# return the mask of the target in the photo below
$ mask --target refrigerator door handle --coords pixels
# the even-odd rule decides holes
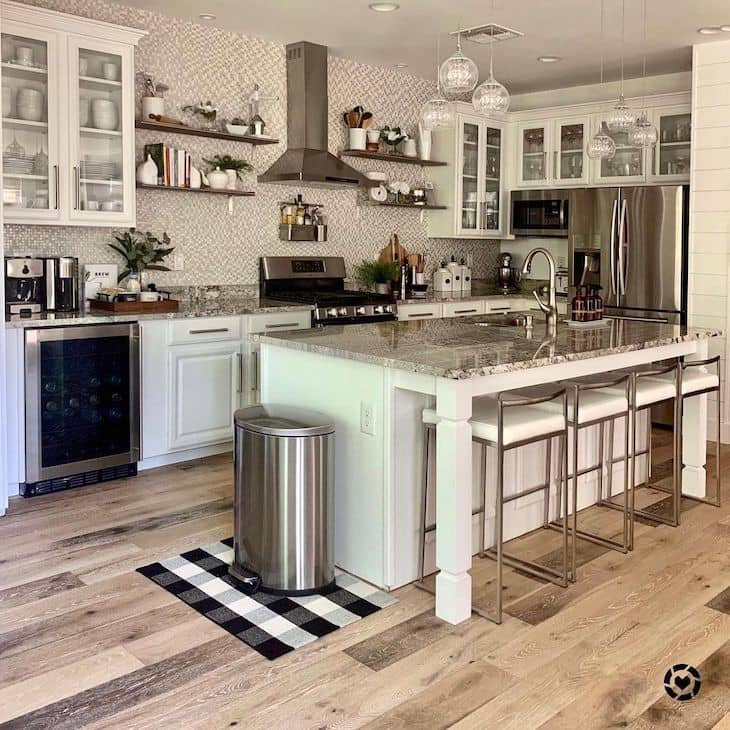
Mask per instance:
[[[621,212],[619,226],[618,258],[619,272],[619,292],[622,296],[626,294],[626,281],[628,270],[628,208],[626,200],[622,200]]]
[[[611,223],[610,245],[609,256],[611,293],[615,296],[617,295],[616,288],[616,273],[615,266],[616,262],[615,245],[616,234],[617,212],[618,200],[614,200],[613,203]]]

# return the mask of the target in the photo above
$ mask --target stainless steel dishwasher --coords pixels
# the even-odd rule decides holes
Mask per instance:
[[[137,322],[114,324],[29,328],[25,332],[26,445],[26,482],[21,487],[21,494],[29,496],[136,475],[139,456],[140,381],[139,366],[139,330]]]

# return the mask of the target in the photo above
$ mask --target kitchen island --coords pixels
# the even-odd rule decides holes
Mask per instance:
[[[690,330],[671,325],[614,320],[599,329],[575,330],[561,323],[552,337],[537,318],[533,330],[496,325],[492,316],[431,321],[397,322],[260,335],[263,403],[285,403],[317,409],[331,417],[336,427],[335,556],[338,566],[387,589],[416,579],[423,472],[421,409],[435,406],[438,416],[435,503],[427,508],[436,521],[436,616],[455,624],[467,619],[471,611],[471,564],[478,524],[471,512],[481,499],[481,484],[493,485],[491,451],[484,472],[471,436],[472,399],[484,395],[678,357],[706,358],[709,338],[721,333],[709,330]],[[706,395],[688,400],[684,410],[683,489],[688,494],[704,496],[706,449]],[[542,459],[527,450],[545,446],[534,445],[511,452],[505,463],[506,494],[539,482]],[[542,525],[541,495],[535,500],[515,500],[505,512],[505,540]],[[581,482],[581,508],[597,501],[597,491],[588,474]],[[490,545],[494,498],[488,495],[486,535]],[[594,435],[582,457],[594,458],[598,441]],[[615,491],[623,487],[622,472],[614,472]],[[617,429],[617,444],[623,443]]]

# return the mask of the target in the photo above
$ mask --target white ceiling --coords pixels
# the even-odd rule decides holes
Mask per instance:
[[[391,67],[398,63],[409,64],[405,72],[435,79],[437,35],[441,42],[441,58],[445,58],[455,44],[448,31],[493,21],[524,32],[524,37],[498,44],[495,49],[495,75],[514,93],[596,83],[599,77],[601,33],[601,0],[494,0],[494,11],[490,0],[400,0],[400,10],[381,14],[368,9],[368,0],[120,0],[126,4],[281,43],[305,40],[329,46],[331,54],[374,65]],[[698,27],[730,24],[730,3],[726,0],[647,0],[647,43],[643,44],[643,0],[626,0],[626,77],[641,76],[642,56],[646,48],[648,75],[655,75],[690,70],[692,44],[730,37],[730,32],[719,36],[699,36]],[[618,78],[621,40],[621,0],[604,0],[606,79]],[[464,42],[464,51],[478,63],[482,78],[488,69],[489,47]],[[559,55],[564,61],[550,65],[536,62],[539,55]],[[216,14],[215,21],[200,21],[198,15],[204,12]]]

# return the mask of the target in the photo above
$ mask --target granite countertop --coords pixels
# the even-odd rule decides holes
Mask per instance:
[[[171,313],[127,314],[103,312],[86,308],[74,313],[44,313],[24,318],[6,320],[5,328],[45,327],[63,325],[76,325],[168,319],[211,317],[294,311],[311,311],[311,305],[271,301],[257,297],[233,297],[223,296],[218,298],[202,299],[196,301],[180,300],[180,307],[178,312]]]
[[[718,330],[694,329],[672,325],[627,321],[607,320],[607,326],[586,330],[573,329],[559,322],[556,335],[551,338],[546,336],[543,320],[536,315],[531,336],[521,327],[478,326],[478,322],[490,322],[489,314],[472,317],[393,322],[363,325],[356,327],[331,326],[309,330],[256,335],[252,335],[253,340],[298,350],[355,360],[408,371],[453,379],[463,379],[520,370],[717,336],[721,334]]]

